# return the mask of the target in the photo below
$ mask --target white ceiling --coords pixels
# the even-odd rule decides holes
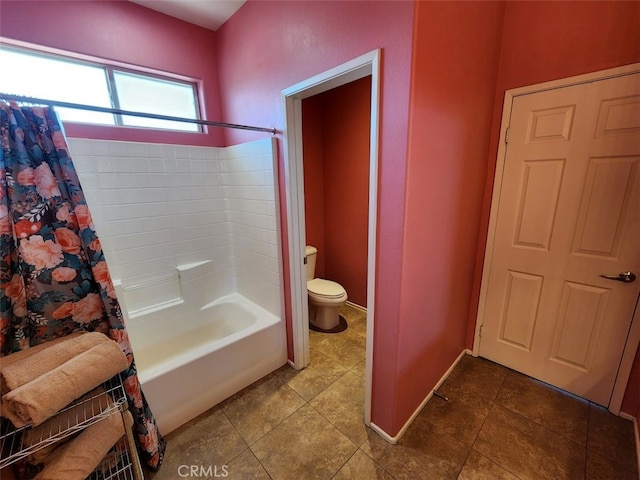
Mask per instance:
[[[135,3],[162,13],[175,17],[211,30],[216,30],[244,4],[246,0],[129,0]]]

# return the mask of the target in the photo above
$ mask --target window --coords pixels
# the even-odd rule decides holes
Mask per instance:
[[[196,84],[172,78],[136,72],[106,65],[81,61],[27,50],[12,48],[0,44],[0,64],[8,66],[0,77],[0,92],[95,106],[185,118],[200,119]],[[202,129],[198,124],[56,107],[62,121],[129,126],[198,132]]]
[[[113,71],[114,84],[121,110],[138,111],[187,118],[197,118],[197,106],[194,85],[120,71]],[[198,125],[188,123],[129,116],[122,116],[123,125],[142,126],[182,130],[187,129],[194,129],[198,132]]]

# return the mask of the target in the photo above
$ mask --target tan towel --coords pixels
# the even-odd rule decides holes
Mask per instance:
[[[54,369],[79,354],[95,346],[111,341],[107,336],[100,332],[82,333],[69,335],[10,355],[3,359],[0,368],[0,392],[4,394],[25,384],[49,371]]]
[[[132,463],[138,461],[137,454],[137,449],[133,435],[133,417],[128,409],[122,413],[124,424],[124,429],[125,435],[116,444],[112,450],[105,456],[98,468],[94,471],[100,474],[96,478],[114,478],[114,472],[118,470],[118,465],[123,459],[123,453],[127,452],[127,455]],[[142,474],[138,477],[134,474],[132,478],[139,479],[143,479]],[[131,466],[135,469],[136,465]]]
[[[118,474],[123,475],[128,479],[132,478],[124,473],[123,454],[128,451],[127,446],[126,438],[124,435],[112,448],[101,461],[98,467],[92,472],[91,477],[101,479],[118,479]]]
[[[14,422],[15,427],[19,427],[30,424],[34,427],[42,423],[68,404],[125,369],[128,365],[126,357],[116,342],[109,341],[83,352],[56,368],[44,374],[24,385],[3,395],[3,408],[12,410],[21,422]]]
[[[25,431],[23,437],[23,443],[28,446],[38,443],[43,439],[49,438],[70,429],[91,419],[109,409],[117,406],[113,399],[108,395],[102,387],[98,387],[82,397],[71,407],[57,414],[38,426]]]
[[[117,404],[105,391],[102,387],[98,387],[82,397],[77,402],[73,407],[66,409],[47,420],[40,425],[32,429],[25,430],[23,434],[23,444],[28,447],[38,444],[44,439],[47,439],[74,428],[86,422],[105,411],[117,408]],[[28,457],[29,463],[36,464],[42,463],[56,446],[56,444],[54,444],[36,451]]]
[[[0,395],[0,416],[4,417],[10,421],[14,426],[23,424],[23,422],[17,415],[14,409],[7,406],[5,402],[3,401]]]
[[[62,337],[55,338],[26,349],[18,352],[11,353],[0,358],[0,366],[5,366],[29,356],[51,346],[69,339],[74,338],[80,335],[87,333],[83,330],[81,331],[71,333]]]
[[[45,468],[34,478],[38,480],[85,480],[100,463],[104,457],[113,446],[124,434],[124,429],[122,416],[118,410],[115,413],[83,430],[78,436],[61,447],[54,450],[45,463]]]
[[[86,333],[85,331],[78,331],[68,335],[50,340],[32,347],[0,357],[0,367],[4,367],[13,363],[21,360],[51,346]]]

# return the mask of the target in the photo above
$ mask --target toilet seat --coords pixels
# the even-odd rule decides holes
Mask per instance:
[[[313,299],[314,297],[320,300],[325,299],[332,299],[337,300],[346,296],[346,291],[339,283],[323,279],[316,278],[307,282],[308,295]]]

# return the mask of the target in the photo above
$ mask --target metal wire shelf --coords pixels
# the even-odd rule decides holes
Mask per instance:
[[[98,388],[70,404],[44,423],[35,427],[27,426],[16,429],[8,420],[4,418],[0,426],[0,469],[12,464],[62,440],[115,413],[126,402],[126,398],[121,378],[117,375]]]
[[[134,473],[134,463],[131,458],[130,453],[124,436],[122,441],[118,442],[89,477],[87,480],[136,480],[136,476]]]

